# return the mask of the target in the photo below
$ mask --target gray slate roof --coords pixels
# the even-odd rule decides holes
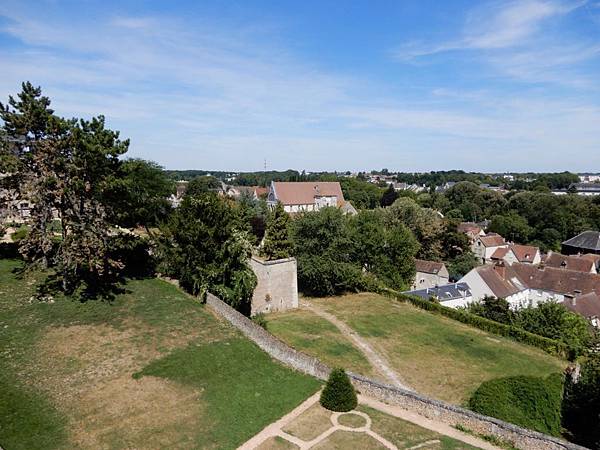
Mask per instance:
[[[585,231],[574,237],[562,243],[564,245],[584,249],[599,251],[600,249],[600,231]]]
[[[440,302],[472,296],[468,283],[463,282],[461,283],[454,283],[433,288],[415,290],[411,291],[405,291],[404,294],[414,295],[428,300],[432,297],[437,298]]]

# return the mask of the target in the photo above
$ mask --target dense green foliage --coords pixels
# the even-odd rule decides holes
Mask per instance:
[[[545,379],[531,376],[521,376],[502,378],[487,381],[482,384],[469,400],[469,408],[479,413],[490,416],[543,433],[557,436],[561,436],[561,408],[563,392],[563,375],[554,373]]]
[[[580,377],[576,383],[569,377],[567,377],[563,407],[563,424],[568,431],[570,437],[574,442],[596,450],[600,449],[600,355],[593,354],[582,364]]]
[[[276,206],[270,213],[267,220],[265,236],[263,244],[260,248],[260,254],[268,260],[273,260],[292,257],[292,245],[289,234],[290,222],[290,217],[284,210],[282,204],[278,202]]]
[[[125,227],[143,226],[147,227],[154,226],[167,218],[171,210],[171,206],[168,200],[169,196],[174,193],[175,185],[159,165],[153,162],[140,159],[126,159],[121,165],[114,184],[106,194],[112,207],[112,222]]]
[[[327,382],[320,396],[320,404],[325,408],[332,411],[341,412],[346,412],[355,409],[358,403],[356,393],[352,385],[348,376],[342,368],[336,368],[331,371]]]
[[[419,247],[409,230],[400,223],[386,223],[383,211],[373,211],[363,210],[355,217],[346,216],[338,208],[324,208],[319,211],[306,213],[296,218],[292,223],[292,239],[294,246],[294,253],[298,261],[298,275],[299,289],[308,294],[318,296],[331,295],[348,291],[357,291],[373,289],[379,282],[400,289],[407,288],[414,276],[414,255]]]
[[[217,190],[221,185],[219,180],[213,176],[199,176],[192,179],[188,184],[186,190],[186,195],[191,196],[200,195],[208,192]]]
[[[561,304],[551,301],[541,303],[536,306],[530,306],[514,311],[510,310],[507,300],[485,297],[482,302],[469,305],[468,309],[470,313],[476,314],[482,317],[519,328],[534,334],[542,336],[565,343],[576,356],[585,353],[592,343],[593,334],[586,319],[580,315],[569,311]]]
[[[562,342],[526,331],[521,328],[497,322],[471,313],[463,309],[456,309],[444,306],[436,302],[409,295],[400,294],[396,292],[385,289],[381,291],[384,294],[390,295],[401,301],[406,301],[422,309],[440,314],[450,318],[485,331],[509,338],[513,340],[537,347],[550,354],[566,358],[573,359],[579,355],[580,349],[571,347]]]
[[[294,251],[298,264],[298,279],[299,289],[309,295],[321,296],[330,295],[347,291],[356,291],[365,290],[368,284],[358,263],[353,261],[351,252],[353,245],[348,224],[348,220],[338,208],[324,208],[319,211],[306,213],[292,221],[291,233]]]
[[[179,207],[161,227],[159,254],[163,273],[178,279],[182,287],[194,295],[204,296],[210,291],[245,314],[249,314],[251,297],[256,284],[256,277],[247,263],[251,253],[251,244],[241,221],[238,209],[229,201],[222,198],[213,193],[206,193],[198,196],[186,196]]]
[[[60,287],[66,292],[72,293],[80,289],[86,294],[97,293],[114,282],[121,265],[110,257],[110,220],[112,205],[107,196],[117,183],[121,162],[118,158],[128,150],[129,140],[120,140],[119,133],[106,128],[104,116],[95,117],[90,120],[78,119],[67,120],[56,116],[50,107],[50,100],[42,95],[41,89],[33,87],[30,83],[23,83],[17,98],[10,96],[7,105],[0,104],[0,117],[3,122],[3,135],[6,139],[1,148],[3,165],[7,165],[10,175],[2,182],[12,184],[20,198],[26,198],[32,205],[29,233],[20,243],[20,251],[30,266],[38,265],[44,268],[54,265],[60,278]],[[55,213],[61,221],[61,239],[55,240],[52,226]],[[6,172],[5,167],[1,167],[0,172]]]
[[[357,215],[349,219],[350,232],[353,245],[352,261],[356,261],[369,273],[373,274],[386,285],[395,289],[405,289],[413,278],[415,273],[414,257],[419,247],[418,243],[411,232],[403,223],[394,221],[386,224],[384,213],[380,210],[363,210]]]

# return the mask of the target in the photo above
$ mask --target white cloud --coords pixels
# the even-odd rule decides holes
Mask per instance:
[[[132,137],[132,155],[147,157],[176,168],[246,169],[259,168],[265,156],[274,168],[339,169],[364,169],[377,165],[416,170],[457,167],[474,170],[523,167],[526,162],[548,161],[540,156],[557,154],[557,165],[561,165],[560,149],[576,146],[580,154],[590,154],[600,143],[596,125],[600,122],[599,108],[575,101],[551,102],[542,97],[525,96],[520,102],[512,102],[489,90],[470,90],[456,94],[445,88],[408,103],[399,98],[373,98],[368,91],[369,80],[325,71],[290,54],[285,48],[259,43],[248,33],[207,24],[193,28],[182,19],[120,16],[99,17],[96,23],[67,24],[49,18],[41,19],[13,7],[4,12],[11,20],[0,29],[27,44],[25,50],[0,47],[3,75],[0,81],[2,97],[14,92],[25,78],[42,85],[59,113],[68,116],[105,114],[110,126],[121,130],[124,137]],[[514,76],[535,77],[549,69],[541,66],[536,73],[515,54],[512,60],[505,60],[503,70],[514,70]],[[513,28],[533,30],[550,12],[527,13],[530,19]],[[492,45],[492,39],[474,32],[469,39],[482,45]],[[568,64],[576,59],[565,52],[558,63]],[[592,156],[585,163],[600,163],[600,157]],[[495,42],[509,42],[510,33]],[[510,23],[509,17],[492,23]]]

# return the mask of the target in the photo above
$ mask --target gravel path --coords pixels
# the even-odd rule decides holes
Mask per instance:
[[[327,438],[336,431],[340,430],[367,434],[376,440],[389,450],[399,450],[398,447],[371,429],[371,419],[367,414],[357,411],[349,412],[365,418],[366,424],[359,428],[351,428],[339,424],[338,418],[342,413],[333,413],[330,418],[332,426],[311,441],[304,441],[283,431],[283,428],[319,401],[320,392],[317,392],[295,409],[277,421],[269,425],[259,433],[239,447],[238,450],[253,450],[259,446],[268,439],[277,436],[291,442],[303,450],[312,448]],[[391,406],[360,394],[358,397],[359,403],[381,411],[392,416],[408,421],[427,429],[452,438],[484,450],[502,450],[487,442],[475,437],[461,432],[445,424],[433,421],[417,414],[406,411],[396,406]],[[440,443],[438,439],[426,441],[407,450],[415,450]]]

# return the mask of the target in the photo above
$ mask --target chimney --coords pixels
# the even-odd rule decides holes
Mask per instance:
[[[506,269],[503,261],[502,261],[494,265],[494,269],[499,275],[502,279],[505,279],[506,277]]]

